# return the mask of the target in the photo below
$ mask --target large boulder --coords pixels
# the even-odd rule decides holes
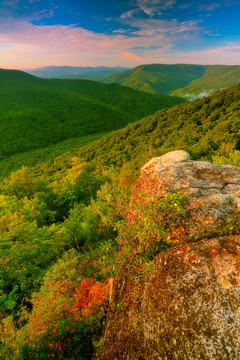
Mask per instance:
[[[146,281],[143,288],[140,306],[136,309],[129,307],[127,313],[117,308],[109,317],[102,342],[102,351],[97,359],[118,360],[122,359],[135,360],[164,360],[239,360],[240,354],[240,236],[230,236],[217,239],[203,240],[196,243],[182,244],[178,246],[161,252],[154,260],[155,270]],[[127,290],[122,300],[127,301]]]
[[[222,165],[218,166],[204,161],[196,161],[190,160],[190,156],[186,151],[181,150],[168,153],[160,157],[153,158],[142,168],[136,187],[140,192],[149,192],[158,196],[162,193],[178,191],[192,197],[196,198],[215,195],[227,196],[229,195],[236,196],[240,207],[240,168],[228,165]]]
[[[204,161],[191,161],[189,154],[185,151],[180,150],[168,153],[160,157],[154,158],[145,165],[142,169],[138,180],[132,194],[132,202],[139,201],[141,194],[145,193],[160,199],[165,193],[179,192],[188,196],[188,201],[186,221],[181,223],[181,235],[176,228],[176,237],[174,231],[171,236],[171,241],[179,243],[198,240],[226,234],[230,230],[239,225],[240,211],[240,168],[232,166],[226,165],[217,166]]]

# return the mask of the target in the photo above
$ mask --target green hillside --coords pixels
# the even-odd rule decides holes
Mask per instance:
[[[90,145],[82,149],[80,156],[86,160],[108,165],[121,166],[125,163],[131,163],[134,169],[138,169],[147,161],[154,156],[158,156],[172,150],[181,149],[189,151],[193,159],[201,159],[199,158],[211,159],[211,155],[222,154],[226,155],[233,150],[240,150],[240,119],[239,115],[240,105],[240,84],[239,84],[217,93],[211,96],[196,100],[192,103],[183,104],[170,109],[160,111],[151,116],[129,125],[125,128],[104,137]]]
[[[77,137],[115,130],[152,113],[159,109],[172,106],[183,101],[179,98],[165,97],[148,94],[120,86],[116,84],[106,85],[86,80],[55,80],[41,79],[19,71],[7,70],[0,70],[0,160],[20,152],[24,152],[54,144],[67,139]]]
[[[133,172],[138,169],[151,158],[176,149],[184,149],[190,152],[192,158],[197,159],[201,158],[211,160],[211,157],[218,154],[227,156],[229,152],[240,149],[240,121],[239,117],[240,101],[240,85],[236,85],[208,97],[195,100],[193,103],[187,103],[157,112],[155,114],[128,125],[124,128],[104,136],[98,134],[69,140],[41,149],[14,155],[7,159],[0,162],[0,171],[3,177],[23,166],[31,167],[36,176],[49,176],[54,178],[55,174],[58,170],[62,173],[71,167],[72,158],[76,157],[81,162],[92,162],[100,166],[115,167],[120,168],[125,164],[131,165]],[[101,138],[96,141],[96,137]]]
[[[136,89],[152,93],[165,94],[184,97],[190,100],[209,95],[215,92],[236,84],[240,81],[240,66],[216,65],[195,65],[179,64],[175,65],[157,64],[152,65],[141,65],[131,70],[109,76],[104,79],[105,84],[113,82]]]
[[[51,145],[41,148],[25,152],[15,154],[5,159],[0,161],[0,180],[24,166],[31,168],[35,176],[44,176],[49,178],[57,172],[63,173],[67,169],[71,167],[72,162],[72,158],[77,156],[77,155],[81,150],[81,148],[91,143],[107,134],[107,132],[103,133],[98,133],[91,135],[86,135],[82,137],[68,139],[60,142],[56,144]]]
[[[159,252],[175,246],[168,241],[174,225],[186,216],[186,198],[178,194],[170,194],[160,199],[156,197],[146,198],[129,206],[131,189],[142,165],[151,158],[172,150],[187,149],[195,159],[212,159],[217,163],[240,165],[240,85],[236,85],[208,97],[163,110],[94,141],[95,135],[65,141],[45,148],[14,155],[0,162],[1,177],[0,185],[0,358],[4,360],[83,359],[93,359],[100,346],[100,338],[106,321],[113,311],[120,314],[127,309],[138,311],[138,293],[131,293],[133,283],[140,289],[145,279],[154,269],[152,261]],[[124,287],[115,287],[112,297],[112,283],[117,284],[119,279],[124,281],[130,304],[119,301],[119,293]],[[225,234],[239,234],[239,225],[230,219]],[[53,87],[66,86],[64,82],[55,82]],[[81,83],[71,83],[72,89]]]
[[[218,65],[212,66],[207,66],[204,74],[201,78],[194,80],[187,86],[174,91],[172,95],[185,97],[190,100],[198,97],[207,96],[217,91],[228,87],[236,84],[240,82],[240,66]]]
[[[198,65],[176,64],[177,65],[157,64],[153,64],[151,65],[141,65],[131,70],[116,74],[111,75],[104,79],[104,83],[110,83],[114,82],[126,86],[143,91],[151,93],[166,94],[171,94],[174,90],[185,87],[193,80],[199,78],[203,76],[205,71],[206,66]]]

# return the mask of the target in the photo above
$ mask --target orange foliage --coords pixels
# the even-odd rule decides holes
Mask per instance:
[[[75,289],[75,295],[74,295],[76,300],[74,304],[77,308],[81,310],[83,316],[86,317],[92,313],[97,308],[106,305],[109,295],[109,280],[102,284],[98,282],[94,279],[83,279],[81,282],[80,287]]]
[[[49,340],[50,354],[52,350],[63,355],[67,351],[66,349],[71,348],[72,335],[74,331],[79,332],[79,323],[84,324],[86,331],[90,330],[104,317],[108,302],[111,300],[112,293],[113,279],[111,278],[103,283],[98,282],[94,279],[84,278],[79,284],[68,280],[52,282],[46,282],[43,291],[34,295],[33,302],[33,311],[30,317],[29,322],[25,328],[26,341],[29,345],[36,344],[44,344],[47,335]]]

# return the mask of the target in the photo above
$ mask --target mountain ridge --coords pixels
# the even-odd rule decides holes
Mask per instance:
[[[130,69],[128,68],[119,66],[113,67],[102,66],[96,67],[92,67],[88,66],[84,67],[78,66],[75,67],[71,66],[56,66],[46,66],[38,68],[32,69],[24,69],[22,70],[32,75],[44,78],[63,78],[96,79],[101,79],[114,73],[124,71]]]
[[[188,98],[188,99],[193,100],[200,97],[206,96],[229,86],[237,84],[240,80],[240,66],[236,65],[204,65],[182,64],[150,64],[148,65],[141,65],[125,72],[110,75],[104,79],[104,83],[108,83],[115,82],[133,88],[152,93],[175,95]]]
[[[61,162],[66,163],[70,166],[72,157],[77,157],[83,162],[92,162],[100,166],[115,167],[120,168],[126,165],[132,174],[136,174],[142,165],[154,157],[176,149],[186,149],[194,159],[212,160],[212,156],[221,163],[221,156],[227,163],[229,154],[234,165],[239,163],[238,152],[240,148],[239,134],[240,128],[238,117],[240,94],[240,83],[206,98],[198,99],[191,103],[181,104],[169,109],[161,110],[149,116],[130,124],[123,128],[108,134],[85,146],[77,148],[77,140],[67,146],[70,152],[68,156],[62,155],[64,151],[52,148],[52,152],[56,152],[56,156],[60,155],[56,161],[56,167],[61,167]],[[26,153],[26,161],[24,161],[24,154],[10,158],[16,171],[23,164],[31,167],[38,155],[38,150],[35,154]],[[9,174],[10,169],[4,160],[0,165],[1,173]],[[40,162],[37,172],[42,173]],[[80,144],[83,140],[79,139]],[[48,161],[48,155],[45,160]],[[44,164],[44,157],[42,163]]]

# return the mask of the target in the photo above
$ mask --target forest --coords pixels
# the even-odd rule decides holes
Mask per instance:
[[[69,139],[116,130],[125,126],[129,123],[151,114],[160,109],[173,106],[183,102],[182,98],[151,94],[147,94],[115,84],[104,85],[97,82],[86,80],[79,80],[41,79],[17,70],[6,70],[0,69],[0,95],[1,99],[0,110],[0,159],[5,159],[11,155],[45,147]]]
[[[130,215],[128,212],[132,189],[143,165],[153,157],[178,149],[188,150],[193,159],[206,160],[218,164],[240,165],[240,117],[240,85],[234,86],[210,96],[188,103],[177,105],[178,99],[168,103],[172,108],[160,110],[153,114],[159,101],[158,95],[148,95],[115,85],[108,86],[92,82],[52,80],[47,93],[45,80],[36,80],[30,77],[32,83],[39,82],[43,104],[48,103],[50,90],[56,95],[56,102],[52,105],[52,113],[46,110],[46,114],[54,114],[58,108],[57,118],[52,118],[55,139],[44,137],[44,143],[39,133],[43,127],[44,115],[36,128],[30,125],[32,115],[45,111],[37,107],[39,99],[34,91],[35,87],[28,91],[29,97],[25,97],[27,86],[23,85],[16,108],[10,115],[6,110],[12,100],[14,83],[0,89],[2,96],[6,96],[9,102],[1,113],[1,133],[5,139],[1,144],[2,149],[0,193],[0,358],[4,360],[47,359],[92,359],[101,346],[100,339],[107,317],[114,307],[123,312],[125,305],[112,299],[112,285],[125,274],[138,286],[153,269],[153,257],[161,251],[174,246],[169,239],[172,227],[179,219],[185,217],[186,197],[178,193],[166,195],[160,199],[149,198],[132,205]],[[97,131],[83,133],[74,125],[74,137],[70,138],[72,129],[60,125],[71,122],[75,125],[78,103],[82,96],[91,109],[94,118],[102,107],[106,123],[110,125],[113,113],[114,125],[93,127]],[[15,146],[7,132],[5,118],[10,123],[22,118],[16,127],[17,141]],[[40,137],[36,147],[26,143],[34,134]],[[63,136],[62,129],[69,129],[69,134]],[[130,115],[123,122],[123,112]],[[85,129],[90,129],[86,117]],[[81,111],[85,120],[84,107]],[[121,130],[112,131],[125,125]],[[38,141],[34,136],[33,144]],[[24,76],[16,72],[16,76]]]

